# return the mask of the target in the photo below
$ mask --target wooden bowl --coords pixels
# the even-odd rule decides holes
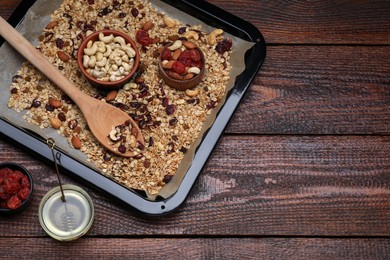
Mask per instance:
[[[13,209],[7,208],[9,207],[4,207],[0,205],[0,215],[13,215],[21,212],[27,208],[32,198],[33,190],[33,181],[32,177],[30,173],[26,168],[19,164],[11,162],[0,163],[0,171],[3,170],[3,173],[0,173],[0,192],[5,192],[4,187],[5,183],[4,179],[4,170],[10,171],[14,173],[17,172],[22,173],[23,176],[27,177],[29,183],[29,187],[25,185],[26,181],[21,179],[16,181],[20,186],[19,192],[23,187],[28,187],[29,193],[27,198],[21,199],[21,195],[17,193],[13,195],[7,195],[10,196],[6,199],[0,199],[0,202],[7,204],[7,202],[12,196],[16,196],[20,198],[21,204],[17,208]]]
[[[172,44],[168,44],[170,45],[165,46],[159,57],[158,68],[159,66],[159,71],[160,75],[166,84],[176,89],[184,91],[184,90],[193,88],[197,86],[202,80],[204,75],[205,69],[205,58],[203,53],[198,46],[193,49],[196,49],[200,54],[201,58],[202,68],[200,69],[200,73],[195,75],[193,78],[185,80],[181,79],[177,79],[173,78],[169,75],[168,76],[167,70],[163,68],[162,62],[163,62],[162,56],[164,52],[164,50],[170,46]]]
[[[78,59],[78,65],[81,71],[87,79],[91,84],[93,86],[98,88],[107,90],[112,89],[117,89],[121,87],[125,84],[130,81],[137,69],[140,61],[140,57],[139,52],[135,43],[128,35],[122,32],[111,30],[101,30],[93,33],[84,39],[80,45],[78,52],[77,61]],[[131,47],[135,50],[136,54],[134,58],[134,63],[132,68],[128,75],[119,80],[115,81],[111,81],[99,80],[89,73],[87,71],[83,64],[84,49],[85,49],[90,41],[94,42],[99,40],[99,36],[100,32],[104,34],[104,36],[108,36],[112,34],[115,37],[119,36],[125,39],[125,43],[130,43]]]

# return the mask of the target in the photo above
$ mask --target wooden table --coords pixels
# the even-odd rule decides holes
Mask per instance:
[[[15,258],[89,257],[161,259],[243,259],[247,258],[290,259],[384,259],[390,256],[390,13],[390,1],[263,1],[255,0],[239,1],[209,0],[214,4],[254,24],[263,34],[267,43],[267,56],[265,62],[228,126],[224,135],[201,174],[185,203],[174,213],[163,217],[151,218],[140,216],[120,206],[97,191],[85,188],[94,200],[96,212],[94,225],[86,236],[72,242],[60,243],[47,236],[38,222],[38,206],[43,196],[56,182],[53,166],[47,164],[0,138],[0,161],[16,161],[30,169],[35,179],[36,187],[33,202],[25,212],[14,217],[0,219],[0,258],[6,255]],[[0,15],[6,18],[13,12],[20,0],[0,0]],[[63,182],[83,185],[70,178],[63,177]]]

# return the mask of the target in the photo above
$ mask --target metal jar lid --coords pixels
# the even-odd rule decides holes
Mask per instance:
[[[86,234],[92,225],[94,217],[94,207],[91,198],[84,190],[79,187],[74,185],[67,184],[62,186],[65,198],[65,203],[62,199],[62,194],[60,186],[54,188],[47,193],[43,198],[40,204],[39,211],[39,220],[42,227],[48,235],[57,240],[62,241],[69,241],[74,240]]]

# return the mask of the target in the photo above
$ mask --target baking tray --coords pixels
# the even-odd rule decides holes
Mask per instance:
[[[266,54],[266,44],[261,32],[254,26],[246,21],[223,10],[203,0],[194,1],[176,0],[162,0],[171,5],[192,16],[197,18],[214,27],[218,27],[231,34],[244,40],[256,43],[245,55],[245,69],[236,79],[235,84],[229,93],[213,124],[204,136],[195,154],[191,165],[184,177],[177,191],[170,197],[165,199],[159,198],[153,201],[148,199],[142,191],[128,189],[81,163],[65,152],[59,149],[55,150],[57,159],[63,172],[89,186],[96,189],[137,212],[146,215],[157,216],[170,213],[179,208],[186,199],[190,191],[222,134],[229,121],[264,61]],[[28,130],[19,127],[10,122],[0,118],[0,136],[16,145],[48,162],[52,162],[51,150],[47,148],[46,140],[40,136]],[[14,27],[21,21],[28,10],[34,4],[35,0],[23,0],[8,21]],[[4,41],[0,36],[0,47]]]

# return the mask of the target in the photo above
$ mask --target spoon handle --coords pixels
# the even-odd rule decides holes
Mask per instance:
[[[82,92],[71,82],[63,75],[60,72],[54,65],[50,63],[46,57],[42,54],[26,39],[6,21],[0,16],[0,34],[7,42],[46,76],[56,85],[62,90],[77,104],[82,103],[81,100],[83,95],[87,96]]]

